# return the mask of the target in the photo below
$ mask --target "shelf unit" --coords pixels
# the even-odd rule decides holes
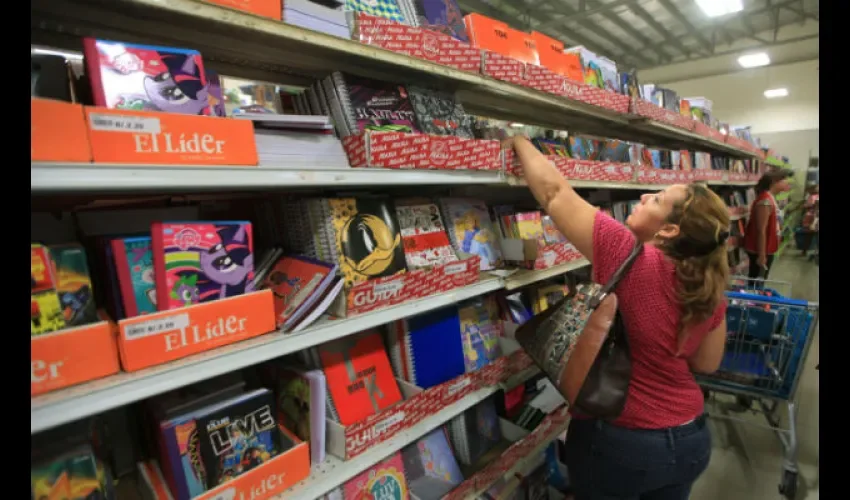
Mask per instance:
[[[31,2],[31,33],[33,42],[79,51],[81,35],[199,49],[211,69],[237,77],[305,86],[335,70],[381,79],[416,82],[456,92],[469,113],[559,129],[564,129],[674,149],[690,149],[749,159],[754,154],[688,131],[629,114],[621,114],[584,103],[470,73],[196,0],[35,0]],[[273,359],[403,318],[502,289],[513,290],[590,265],[583,259],[540,271],[521,271],[506,277],[485,275],[473,285],[346,319],[322,320],[299,334],[273,333],[146,370],[121,374],[31,398],[31,435],[36,433],[219,375]],[[198,191],[270,190],[333,187],[444,186],[482,185],[525,186],[524,180],[493,171],[342,169],[289,170],[245,167],[176,166],[31,163],[31,194],[86,194]],[[281,498],[318,498],[495,393],[500,387],[482,388],[348,462],[331,457],[313,466],[311,476],[283,494]],[[666,185],[585,181],[572,181],[574,188],[655,191]],[[534,367],[507,380],[501,387],[512,387],[538,372]],[[744,187],[755,183],[718,181],[710,185]],[[508,475],[523,467],[525,461],[520,459]]]
[[[491,185],[526,187],[525,180],[496,171],[387,169],[367,168],[332,169],[278,169],[251,167],[170,166],[61,163],[31,162],[31,193],[45,194],[60,193],[126,193],[235,190],[271,190],[328,187],[442,186]],[[602,189],[650,191],[665,189],[668,185],[616,182],[572,180],[571,185],[578,189]],[[711,181],[708,185],[744,187],[754,185],[754,182],[728,181]]]

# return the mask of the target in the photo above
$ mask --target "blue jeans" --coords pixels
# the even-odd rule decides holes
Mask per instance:
[[[708,466],[711,452],[711,438],[705,417],[701,416],[693,422],[679,427],[657,430],[636,430],[619,427],[597,420],[583,420],[573,419],[570,424],[565,451],[565,461],[576,500],[687,500],[693,483]]]

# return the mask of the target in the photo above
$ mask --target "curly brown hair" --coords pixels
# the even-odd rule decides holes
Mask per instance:
[[[682,310],[681,331],[679,342],[680,351],[687,338],[689,326],[700,324],[710,318],[723,298],[729,275],[726,241],[729,235],[730,219],[727,206],[719,196],[708,188],[699,184],[692,184],[687,187],[685,199],[675,204],[667,222],[679,225],[679,235],[661,242],[660,249],[675,262],[676,274],[679,286],[678,293]]]

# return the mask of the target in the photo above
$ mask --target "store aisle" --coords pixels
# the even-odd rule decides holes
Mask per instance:
[[[714,443],[714,450],[709,468],[695,486],[690,500],[713,500],[720,498],[770,500],[782,498],[777,489],[783,464],[782,447],[773,432],[769,429],[746,424],[717,420],[710,420]],[[809,354],[804,364],[803,372],[797,394],[798,404],[798,425],[800,482],[797,500],[818,500],[819,496],[817,480],[819,415],[819,397],[818,372],[815,368],[819,359],[819,336],[816,328]],[[780,259],[771,275],[772,279],[791,282],[794,298],[818,301],[819,267],[799,256],[799,252],[791,250],[788,255]],[[707,407],[709,412],[721,413],[728,407],[726,398],[719,398]],[[735,417],[762,425],[765,419],[760,415],[734,414]]]

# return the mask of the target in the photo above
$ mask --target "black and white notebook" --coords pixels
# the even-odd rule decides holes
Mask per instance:
[[[416,124],[421,132],[436,135],[448,135],[466,138],[473,138],[472,123],[471,117],[466,114],[460,101],[451,93],[428,89],[410,85],[409,90],[411,103],[415,114]]]

